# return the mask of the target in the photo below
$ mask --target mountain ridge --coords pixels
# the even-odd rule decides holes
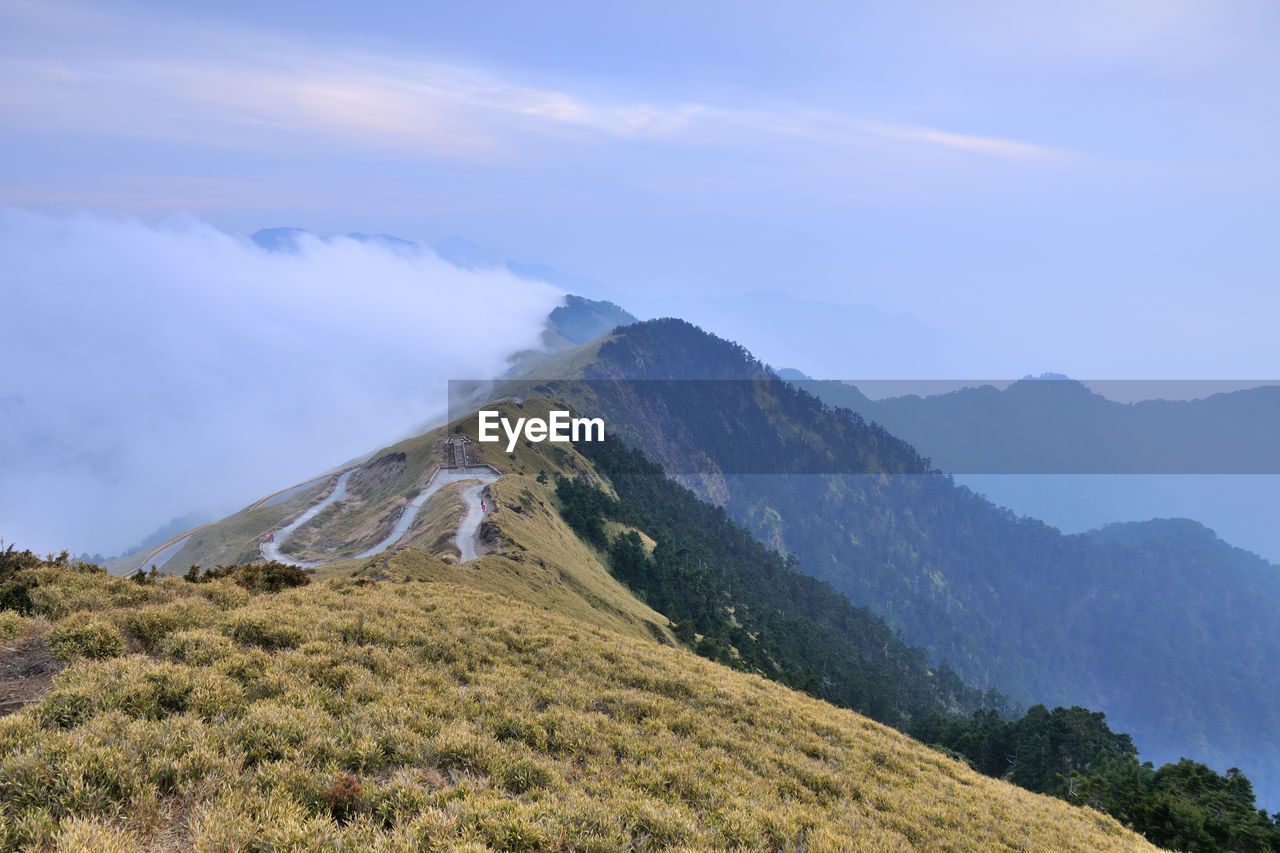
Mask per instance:
[[[974,683],[996,685],[1018,699],[1098,707],[1139,742],[1144,754],[1165,761],[1190,753],[1226,766],[1250,766],[1262,797],[1274,799],[1280,756],[1264,747],[1280,729],[1259,674],[1267,657],[1278,654],[1280,591],[1264,560],[1238,562],[1233,550],[1182,556],[1164,546],[1141,549],[1111,547],[1004,511],[916,461],[912,476],[883,479],[854,475],[852,466],[840,467],[843,477],[763,476],[766,469],[814,475],[821,467],[797,468],[783,456],[777,466],[732,475],[733,458],[787,445],[782,433],[768,433],[771,417],[779,430],[795,429],[777,409],[786,398],[823,423],[847,422],[874,460],[879,449],[911,448],[887,432],[881,437],[851,412],[826,409],[814,398],[786,396],[781,383],[739,346],[719,340],[680,320],[641,323],[617,331],[579,375],[597,384],[543,383],[576,406],[597,413],[701,496],[714,500],[761,539],[799,557],[801,569],[830,582],[858,604],[867,605]],[[1229,570],[1219,586],[1198,590],[1191,562],[1206,558]],[[761,434],[725,432],[725,411],[733,424],[755,423]],[[727,392],[733,381],[751,382],[759,400]],[[688,379],[704,379],[697,392],[672,390]],[[1189,644],[1198,636],[1210,636],[1223,646]],[[1247,638],[1232,632],[1236,623],[1251,626]],[[1171,560],[1186,577],[1161,567]]]

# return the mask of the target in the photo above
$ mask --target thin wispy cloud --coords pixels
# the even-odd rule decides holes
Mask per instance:
[[[830,116],[796,109],[747,110],[705,101],[621,100],[532,85],[511,71],[355,53],[335,54],[322,46],[296,42],[281,45],[250,34],[223,45],[209,44],[204,55],[173,55],[161,46],[181,41],[159,39],[142,49],[119,55],[70,57],[14,55],[0,66],[0,126],[58,129],[250,149],[294,146],[301,135],[316,143],[380,150],[390,147],[436,157],[488,160],[522,156],[529,143],[568,139],[579,144],[641,140],[693,146],[733,146],[743,131],[782,139],[830,137],[835,125],[843,136],[890,139],[909,144],[963,151],[1016,162],[1045,158],[1053,149],[1026,141],[965,133],[904,121],[889,123],[855,115]]]
[[[845,115],[810,110],[744,111],[717,110],[720,119],[762,133],[810,140],[834,145],[885,142],[918,147],[961,152],[998,160],[1028,164],[1062,162],[1072,157],[1073,153],[1062,149],[1012,138],[956,132],[919,124],[852,118]]]
[[[863,126],[866,132],[886,138],[918,143],[982,155],[986,157],[1027,162],[1046,162],[1063,158],[1066,152],[1053,148],[1012,139],[952,132],[931,127],[900,124],[868,123]]]
[[[575,130],[616,138],[652,138],[675,133],[702,108],[694,103],[663,110],[648,104],[594,105],[564,92],[534,88],[498,80],[482,69],[388,62],[372,57],[353,56],[337,59],[303,55],[287,61],[134,59],[105,63],[89,68],[43,63],[8,63],[0,73],[5,83],[0,99],[7,112],[6,125],[64,127],[73,121],[84,129],[119,135],[210,141],[209,130],[215,129],[214,140],[237,147],[271,144],[271,137],[320,134],[373,147],[414,146],[427,153],[470,157],[494,155],[534,132]]]

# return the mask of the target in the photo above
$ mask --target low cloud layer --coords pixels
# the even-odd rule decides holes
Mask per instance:
[[[192,220],[159,227],[98,215],[52,218],[0,209],[0,268],[3,272],[6,326],[0,346],[0,537],[23,548],[117,553],[168,521],[192,511],[217,515],[401,437],[444,409],[447,379],[500,374],[510,353],[536,345],[543,321],[562,295],[552,287],[501,272],[460,270],[433,255],[345,239],[325,241],[303,237],[296,253],[273,253]]]

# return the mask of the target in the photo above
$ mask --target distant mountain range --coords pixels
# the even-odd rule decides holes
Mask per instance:
[[[1081,532],[1108,522],[1163,516],[1187,516],[1207,523],[1226,538],[1280,563],[1280,525],[1274,524],[1274,509],[1280,502],[1280,447],[1273,439],[1280,420],[1280,387],[1269,385],[1222,392],[1238,383],[1095,382],[1108,395],[1147,398],[1163,393],[1204,394],[1204,398],[1118,402],[1063,376],[1021,380],[1000,388],[984,385],[937,392],[927,382],[867,383],[815,380],[792,368],[778,373],[831,405],[849,408],[906,440],[957,480],[1021,514],[1035,516],[1071,532]]]
[[[1280,474],[1280,447],[1275,430],[1280,421],[1280,386],[1264,386],[1190,400],[1148,400],[1130,403],[1115,402],[1064,376],[1019,380],[1002,389],[986,384],[928,396],[910,394],[873,400],[849,382],[794,379],[798,385],[830,405],[847,408],[881,425],[926,453],[937,467],[952,474]]]

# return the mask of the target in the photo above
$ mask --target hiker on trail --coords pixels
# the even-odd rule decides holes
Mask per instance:
[[[482,500],[482,511],[486,511],[487,507],[485,501]]]

